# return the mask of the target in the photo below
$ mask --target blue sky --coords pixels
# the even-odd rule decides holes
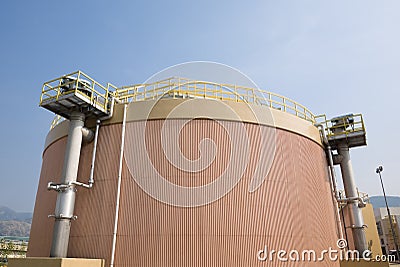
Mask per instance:
[[[20,211],[32,211],[41,165],[41,155],[46,134],[53,116],[50,112],[38,107],[41,85],[45,81],[76,70],[81,69],[99,81],[122,85],[142,82],[154,73],[174,64],[195,60],[215,61],[237,68],[252,78],[260,87],[289,97],[303,104],[317,114],[326,113],[329,117],[349,113],[360,113],[364,115],[367,129],[368,147],[353,149],[352,156],[357,182],[361,190],[373,195],[381,194],[379,181],[374,171],[378,164],[384,164],[383,177],[389,194],[398,195],[400,186],[398,170],[400,145],[397,139],[400,128],[399,109],[400,91],[400,1],[341,0],[335,1],[196,1],[0,1],[1,56],[0,87],[3,94],[1,106],[2,128],[0,132],[0,205],[6,205]]]

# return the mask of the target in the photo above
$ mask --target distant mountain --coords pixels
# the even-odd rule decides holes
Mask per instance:
[[[30,232],[32,217],[32,213],[22,212],[17,212],[9,208],[4,206],[0,206],[0,237],[3,236],[28,237]]]
[[[17,212],[9,208],[4,206],[0,206],[0,221],[15,221],[31,223],[32,217],[32,213],[26,212]]]
[[[382,196],[372,196],[368,199],[370,199],[370,203],[372,204],[374,208],[384,208],[386,207],[384,197]],[[396,196],[387,196],[388,206],[391,207],[400,207],[400,197]]]
[[[28,237],[30,232],[31,224],[26,222],[20,221],[6,220],[8,221],[0,221],[0,237],[3,236],[24,237]]]

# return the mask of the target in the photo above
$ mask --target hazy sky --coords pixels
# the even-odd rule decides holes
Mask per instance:
[[[305,105],[316,114],[325,113],[330,117],[348,113],[363,113],[367,129],[368,146],[355,149],[351,152],[357,183],[360,189],[372,195],[381,194],[380,184],[374,168],[379,164],[385,165],[383,175],[388,194],[400,195],[399,153],[400,111],[400,1],[339,0],[335,1],[168,1],[92,1],[92,5],[83,1],[4,1],[0,2],[1,56],[0,86],[3,101],[0,106],[2,117],[0,136],[0,205],[6,205],[20,211],[32,211],[40,172],[42,149],[53,115],[38,106],[42,82],[81,69],[99,81],[122,85],[140,83],[159,70],[178,63],[195,60],[216,61],[237,68],[252,78],[261,88],[287,96]]]

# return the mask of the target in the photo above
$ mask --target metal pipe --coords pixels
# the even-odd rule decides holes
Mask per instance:
[[[49,182],[47,186],[48,191],[49,190],[54,190],[58,191],[75,185],[81,186],[88,189],[92,188],[94,183],[94,169],[96,156],[98,137],[99,129],[101,121],[97,120],[95,133],[93,135],[93,131],[90,130],[82,126],[83,140],[85,136],[85,133],[88,138],[88,141],[94,137],[94,146],[92,154],[92,159],[91,163],[90,176],[87,184],[76,181],[71,181],[65,184],[65,183],[58,184],[53,182]],[[89,130],[92,134],[88,133]],[[93,137],[89,137],[90,134]]]
[[[94,138],[94,134],[95,135],[93,131],[85,127],[82,127],[82,131],[83,141],[87,142],[87,143],[91,142]]]
[[[125,104],[124,106],[123,121],[122,126],[121,141],[120,154],[119,165],[118,176],[117,195],[116,199],[115,218],[114,224],[113,239],[112,247],[111,260],[110,267],[114,267],[115,255],[116,242],[118,226],[119,212],[120,199],[121,187],[122,174],[123,160],[124,148],[125,138],[126,118],[127,108],[127,104]]]
[[[90,175],[88,185],[89,183],[90,188],[93,186],[94,182],[94,171],[96,156],[97,149],[98,135],[101,122],[102,121],[98,120],[96,122],[96,127],[94,139],[94,145],[92,155],[91,167],[90,171]]]
[[[340,163],[343,159],[344,158],[340,155],[338,154],[334,154],[336,155],[333,155],[333,164],[335,165],[339,165]]]
[[[100,118],[101,121],[110,119],[113,115],[115,102],[121,102],[118,100],[113,96],[111,99],[111,101],[110,114]]]
[[[345,240],[348,241],[347,229],[346,224],[344,210],[345,209],[341,208],[341,214],[343,223],[343,227],[345,236]],[[346,243],[346,248],[349,249],[349,244],[350,243],[346,242],[347,244]],[[339,197],[341,197],[341,193],[339,191]]]
[[[336,213],[337,227],[338,235],[340,239],[343,239],[343,232],[341,218],[340,219],[339,202],[338,204],[339,195],[337,189],[336,175],[335,173],[332,155],[332,150],[326,135],[324,126],[322,124],[318,124],[317,126],[322,134],[323,143],[325,144],[326,151],[327,157],[328,155],[329,174],[330,178],[331,190],[333,190],[333,195],[332,199],[335,204],[336,208],[336,210],[335,215]]]
[[[335,198],[338,199],[339,197],[337,189],[337,185],[336,176],[334,168],[334,163],[332,154],[332,150],[326,135],[325,129],[323,125],[321,124],[319,124],[317,125],[320,130],[321,133],[322,131],[323,143],[324,143],[326,148],[326,152],[328,159],[329,168],[332,176],[332,181]]]
[[[53,233],[53,237],[50,255],[52,257],[66,257],[68,249],[69,237],[71,222],[74,217],[73,213],[74,211],[76,188],[73,184],[77,178],[80,155],[83,136],[82,129],[84,125],[85,117],[84,113],[73,111],[70,117],[70,122],[68,139],[65,151],[65,156],[61,179],[61,185],[67,185],[71,183],[71,186],[67,186],[58,190],[55,212],[55,221]]]
[[[363,255],[364,251],[368,250],[364,228],[364,222],[361,208],[359,207],[358,194],[354,178],[352,166],[350,158],[349,148],[346,143],[342,143],[338,145],[338,153],[343,157],[340,163],[341,172],[345,191],[346,197],[350,199],[355,199],[348,202],[350,209],[350,221],[351,223],[355,249],[359,251],[360,255]]]

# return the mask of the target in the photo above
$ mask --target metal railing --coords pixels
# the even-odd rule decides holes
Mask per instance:
[[[204,81],[197,81],[184,78],[174,77],[151,83],[123,86],[118,88],[108,83],[106,88],[81,71],[75,72],[47,82],[43,85],[40,105],[47,102],[56,101],[62,96],[72,93],[78,94],[88,99],[90,103],[94,103],[106,110],[109,106],[110,96],[123,103],[142,101],[157,99],[161,97],[178,98],[202,98],[223,100],[248,103],[265,106],[288,113],[303,119],[312,123],[316,123],[316,116],[304,106],[284,96],[266,91],[250,87],[228,84],[223,84]],[[53,128],[64,119],[57,115],[52,122],[51,128]]]
[[[229,84],[223,84],[204,81],[197,81],[184,78],[174,77],[151,83],[119,87],[115,93],[116,98],[123,102],[132,102],[156,99],[160,97],[183,98],[203,98],[234,101],[239,102],[251,103],[266,106],[286,112],[311,122],[315,124],[315,116],[312,112],[302,105],[290,99],[280,95],[255,88]]]
[[[106,111],[109,109],[109,102],[114,93],[109,89],[113,88],[116,91],[116,87],[108,83],[106,87],[97,82],[89,76],[81,71],[77,71],[72,73],[71,73],[44,83],[42,88],[42,92],[40,100],[40,104],[41,106],[49,102],[58,101],[62,97],[69,94],[73,93],[82,97],[91,103],[101,108]]]
[[[359,133],[365,132],[365,127],[363,118],[361,114],[350,114],[336,118],[330,119],[331,120],[326,119],[326,115],[321,115],[315,116],[316,122],[324,125],[325,131],[328,138],[332,138],[340,136],[344,136],[346,137],[354,133],[361,132]]]
[[[58,115],[56,115],[53,120],[50,127],[50,131],[52,129],[60,123],[65,120],[62,116]]]

